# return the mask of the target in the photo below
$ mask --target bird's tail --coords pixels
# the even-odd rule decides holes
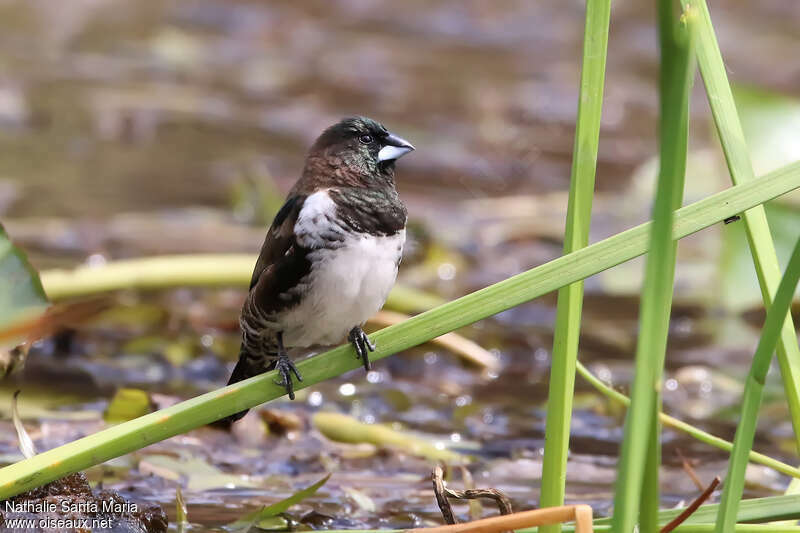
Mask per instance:
[[[260,359],[251,356],[243,343],[240,348],[240,353],[238,361],[232,372],[227,384],[230,385],[257,375],[274,369],[276,364],[275,360],[269,361],[265,366]],[[246,415],[249,410],[248,408],[212,423],[211,425],[223,429],[228,429],[234,423]]]

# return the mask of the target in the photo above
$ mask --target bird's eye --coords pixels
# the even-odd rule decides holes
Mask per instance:
[[[364,134],[359,137],[359,141],[363,144],[369,144],[373,142],[373,138],[372,136],[368,134]]]

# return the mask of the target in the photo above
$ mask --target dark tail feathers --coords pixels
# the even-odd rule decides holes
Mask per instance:
[[[271,370],[275,368],[275,360],[270,361],[266,367],[257,364],[254,358],[248,357],[243,344],[240,349],[239,359],[231,374],[227,384],[229,385]],[[214,422],[209,425],[222,429],[229,429],[233,423],[244,417],[250,409],[246,409]]]

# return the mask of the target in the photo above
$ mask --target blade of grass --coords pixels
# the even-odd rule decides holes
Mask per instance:
[[[677,242],[672,237],[673,212],[682,202],[687,149],[689,93],[694,73],[690,16],[680,43],[676,32],[671,0],[660,0],[658,9],[661,44],[661,106],[659,130],[660,144],[660,168],[654,207],[650,251],[647,258],[641,304],[639,333],[637,344],[634,381],[632,385],[631,404],[626,417],[624,436],[621,448],[614,502],[614,530],[621,532],[633,531],[639,514],[639,524],[642,531],[657,531],[659,498],[658,471],[660,464],[660,391],[672,300]]]
[[[588,244],[602,106],[610,11],[610,0],[587,0],[582,67],[570,188],[564,243],[564,255],[583,248]],[[540,507],[558,507],[564,504],[565,482],[575,378],[575,365],[577,358],[583,296],[583,282],[579,281],[559,289],[547,407],[545,440]],[[557,533],[561,531],[561,523],[541,527],[544,533]]]
[[[740,505],[737,518],[739,522],[769,522],[785,519],[800,519],[800,495],[786,496],[785,495],[743,500]],[[688,524],[707,524],[711,526],[711,532],[720,504],[705,504],[695,511],[676,531],[679,531]],[[683,512],[685,508],[679,508],[659,511],[659,523],[667,523]],[[596,518],[594,522],[596,526],[612,524],[612,517]],[[766,524],[765,527],[775,527],[775,524]],[[743,525],[737,524],[737,529]]]
[[[274,370],[107,429],[0,469],[0,500],[111,459],[284,395],[284,389],[275,383],[277,375]],[[377,360],[417,345],[525,302],[643,254],[647,251],[651,223],[646,223],[416,316],[402,323],[380,330],[371,336],[378,346],[371,358]],[[757,181],[728,189],[679,210],[675,215],[673,237],[677,239],[698,231],[742,211],[800,187],[800,161],[770,173]],[[342,346],[296,364],[305,379],[297,388],[304,388],[354,369],[360,365],[351,346]]]
[[[753,167],[719,47],[705,0],[681,0],[682,6],[692,5],[698,14],[697,33],[697,55],[699,68],[705,85],[709,103],[733,183],[743,184],[755,179]],[[742,214],[748,241],[760,285],[765,306],[769,306],[776,291],[781,275],[773,242],[763,207],[759,206]],[[796,439],[796,445],[800,451],[800,350],[791,316],[787,316],[782,328],[777,350],[777,355]]]
[[[800,496],[777,496],[745,500],[741,501],[737,515],[737,522],[771,522],[776,520],[800,518]],[[684,524],[714,523],[719,509],[719,504],[708,504],[700,507]],[[670,520],[682,512],[682,509],[671,509],[660,512],[661,520]],[[775,527],[775,524],[765,524],[765,527]],[[737,524],[737,528],[742,524]]]
[[[779,285],[772,304],[769,308],[759,341],[745,385],[740,419],[735,436],[727,476],[725,480],[717,521],[716,533],[732,532],[736,522],[737,510],[743,491],[748,454],[753,444],[765,380],[776,345],[780,336],[781,328],[789,311],[796,286],[800,277],[800,238],[795,247],[785,273]]]
[[[710,434],[660,411],[659,416],[661,423],[683,432],[700,441],[729,453],[733,448],[733,443]],[[630,405],[630,399],[607,385],[594,375],[578,361],[576,369],[579,374],[597,390],[608,398],[627,407]],[[749,460],[754,463],[758,463],[773,469],[786,475],[800,478],[800,469],[779,461],[770,457],[751,450],[749,454]]]
[[[696,68],[694,58],[693,19],[688,11],[681,18],[681,23],[677,25],[672,0],[657,0],[660,50],[660,119],[659,123],[660,153],[660,173],[668,178],[664,193],[665,197],[671,198],[669,211],[663,207],[665,215],[670,217],[683,203],[688,137],[688,122],[689,98]],[[660,422],[658,415],[661,411],[661,386],[673,292],[677,245],[677,241],[672,241],[671,246],[664,242],[663,273],[657,265],[650,273],[657,278],[654,300],[655,312],[662,320],[658,326],[658,346],[655,355],[658,362],[648,366],[654,372],[653,383],[655,396],[650,415],[650,432],[647,457],[645,465],[639,526],[642,531],[656,531],[658,527],[657,517],[660,502],[659,491],[659,472],[661,460]]]
[[[241,517],[235,521],[225,526],[225,529],[230,532],[249,532],[254,525],[258,528],[258,523],[266,519],[278,516],[280,514],[285,512],[291,507],[314,495],[328,480],[332,475],[329,473],[318,481],[311,485],[298,491],[286,498],[268,506],[263,507],[247,514]]]

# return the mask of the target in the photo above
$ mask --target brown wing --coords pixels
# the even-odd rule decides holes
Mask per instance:
[[[301,195],[289,197],[275,217],[263,243],[250,283],[250,289],[252,289],[266,268],[272,264],[279,258],[285,255],[295,241],[294,226],[306,197]]]
[[[294,226],[307,196],[297,195],[289,198],[277,214],[267,234],[251,279],[249,299],[262,313],[267,315],[281,310],[294,304],[299,296],[298,284],[310,272],[310,262],[306,256],[307,250],[298,245],[294,231]]]

